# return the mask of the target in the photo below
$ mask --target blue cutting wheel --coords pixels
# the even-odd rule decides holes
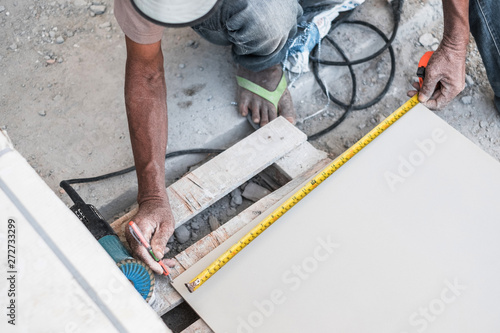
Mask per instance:
[[[153,293],[154,289],[155,279],[151,269],[142,262],[135,259],[126,259],[116,264],[127,278],[133,284],[135,288],[141,295],[146,301],[149,301]]]

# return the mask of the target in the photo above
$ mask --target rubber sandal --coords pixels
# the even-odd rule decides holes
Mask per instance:
[[[246,79],[236,75],[237,83],[238,85],[243,88],[265,99],[274,105],[277,111],[278,116],[279,115],[278,104],[281,98],[287,87],[287,83],[286,80],[284,72],[278,85],[274,91],[270,91]],[[254,129],[259,129],[260,125],[253,122],[250,112],[248,112],[247,119]]]

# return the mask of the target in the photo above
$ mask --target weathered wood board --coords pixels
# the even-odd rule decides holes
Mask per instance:
[[[177,228],[184,223],[249,179],[283,157],[288,153],[305,143],[307,139],[306,135],[299,130],[281,116],[264,127],[258,130],[195,170],[187,174],[178,181],[167,188],[169,199]],[[137,212],[137,207],[130,212],[112,223],[111,225],[122,241],[126,243],[124,232],[125,227],[130,220]],[[296,167],[288,166],[284,162],[284,166],[294,176]]]

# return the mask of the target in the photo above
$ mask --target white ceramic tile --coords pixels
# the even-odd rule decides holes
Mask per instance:
[[[500,332],[500,204],[497,196],[500,188],[500,164],[482,151],[420,104],[402,118],[281,218],[191,295],[183,284],[198,274],[222,252],[237,241],[245,230],[238,233],[175,280],[174,286],[215,332],[354,332],[387,333]]]

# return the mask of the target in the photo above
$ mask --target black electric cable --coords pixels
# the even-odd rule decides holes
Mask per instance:
[[[313,62],[313,74],[318,84],[327,97],[333,102],[340,106],[344,108],[350,107],[354,110],[360,110],[368,108],[379,102],[383,98],[390,88],[395,76],[395,54],[393,48],[389,47],[389,52],[391,64],[391,68],[388,81],[386,83],[383,90],[374,98],[370,101],[364,104],[360,105],[354,105],[346,104],[337,99],[330,94],[327,90],[324,84],[319,76],[319,68],[318,64],[321,64],[321,62]],[[389,42],[387,38],[379,29],[372,25],[368,23],[360,21],[350,21],[345,23],[353,24],[357,24],[364,25],[369,27],[380,35],[385,42]],[[324,38],[333,45],[335,43],[329,35]],[[347,66],[354,66],[350,62],[346,62]],[[338,43],[335,49],[339,50]],[[344,55],[343,59],[347,59]]]
[[[392,46],[388,47],[391,60],[391,71],[387,82],[383,90],[373,99],[365,104],[359,105],[354,104],[357,96],[356,91],[356,78],[352,67],[352,63],[348,61],[346,55],[334,40],[330,36],[326,36],[325,39],[332,44],[346,62],[350,72],[352,84],[351,100],[348,105],[337,99],[327,90],[325,85],[319,75],[319,62],[313,62],[313,74],[318,84],[325,95],[334,103],[345,109],[345,110],[341,117],[328,127],[312,135],[308,136],[308,140],[311,141],[315,140],[331,131],[342,123],[350,112],[354,110],[361,110],[372,106],[380,101],[388,91],[394,79],[395,73],[395,55]],[[390,40],[377,28],[366,22],[361,22],[375,31],[387,42]],[[347,22],[348,23],[360,24],[361,23],[358,21]],[[313,54],[317,53],[318,48],[314,48]]]
[[[110,178],[117,176],[122,175],[135,170],[135,165],[118,171],[98,176],[94,177],[86,178],[81,178],[66,180],[63,181],[70,184],[86,183],[94,182]],[[165,160],[173,157],[191,154],[212,154],[210,153],[218,154],[224,151],[224,149],[187,149],[189,150],[184,150],[172,152],[165,155]]]
[[[308,141],[312,141],[316,139],[329,132],[342,123],[352,110],[355,102],[356,96],[356,91],[357,87],[356,78],[352,65],[349,64],[348,67],[351,77],[352,85],[351,100],[349,104],[345,106],[345,110],[343,114],[333,124],[326,128],[308,137]],[[313,72],[317,81],[320,86],[322,90],[334,103],[336,99],[327,91],[325,85],[319,77],[318,69],[317,63],[313,63]],[[338,44],[331,39],[330,42],[344,60],[348,59],[344,52],[338,45]]]
[[[330,100],[346,110],[332,125],[308,137],[308,141],[312,141],[329,132],[341,124],[353,110],[359,110],[367,108],[377,103],[384,97],[393,81],[395,74],[395,57],[392,45],[398,30],[401,14],[403,0],[393,0],[391,3],[394,21],[394,25],[391,37],[388,38],[382,31],[373,25],[367,22],[357,20],[351,21],[346,20],[352,15],[354,11],[342,13],[332,25],[330,32],[342,24],[355,24],[365,26],[376,32],[384,41],[385,45],[376,52],[371,55],[364,58],[350,61],[338,44],[328,35],[324,38],[333,46],[340,55],[344,61],[331,61],[320,59],[315,56],[320,46],[316,46],[311,54],[310,59],[313,69],[313,74],[321,89]],[[391,59],[391,71],[387,82],[382,92],[369,102],[361,105],[355,105],[357,84],[355,74],[352,66],[367,62],[379,56],[388,48]],[[347,66],[351,75],[352,87],[351,98],[349,104],[340,101],[330,94],[319,74],[319,65],[332,66]],[[118,171],[94,177],[86,178],[80,178],[60,181],[60,186],[63,188],[74,203],[84,203],[84,201],[72,187],[71,184],[75,184],[93,182],[99,181],[122,175],[135,170],[135,165]],[[165,159],[177,156],[191,154],[212,153],[217,154],[223,152],[223,149],[188,149],[165,154]]]
[[[331,131],[342,123],[350,113],[351,111],[365,109],[379,102],[387,93],[395,77],[395,56],[392,44],[397,33],[401,16],[401,12],[403,0],[393,0],[391,3],[394,23],[392,35],[389,39],[382,31],[373,25],[367,22],[357,20],[351,21],[346,20],[350,15],[346,16],[333,25],[331,31],[342,24],[355,24],[365,26],[376,32],[384,41],[385,45],[375,53],[364,58],[352,61],[348,60],[344,53],[328,34],[323,40],[327,40],[337,51],[345,61],[330,61],[319,59],[315,57],[321,45],[315,47],[310,57],[312,63],[313,71],[316,81],[325,95],[334,103],[345,109],[344,113],[333,124],[322,130],[308,137],[309,142],[315,140]],[[356,98],[356,78],[351,66],[356,65],[372,60],[380,55],[388,48],[391,61],[391,69],[389,78],[383,90],[375,98],[368,102],[361,105],[354,105]],[[349,104],[345,104],[330,94],[319,75],[319,64],[330,66],[348,66],[353,87]]]
[[[368,26],[377,32],[386,42],[384,46],[380,49],[374,53],[364,58],[359,59],[352,61],[347,60],[342,62],[334,61],[330,61],[319,59],[314,57],[310,57],[310,59],[313,63],[315,62],[320,63],[325,65],[338,66],[357,65],[372,60],[382,54],[386,49],[390,48],[396,36],[397,32],[399,28],[399,23],[401,18],[401,14],[402,10],[403,0],[392,0],[391,4],[391,8],[393,13],[393,30],[391,36],[388,40],[384,33],[370,23],[363,21],[355,20],[357,21],[346,21],[353,13],[354,11],[349,12],[348,15],[339,20],[332,25],[330,32],[339,26],[344,23],[354,23]]]
[[[111,178],[117,176],[125,174],[135,170],[135,165],[118,171],[94,177],[84,178],[79,178],[60,181],[60,185],[62,189],[63,188],[74,203],[84,203],[83,199],[79,196],[77,192],[71,187],[71,184],[76,184],[94,182]],[[165,154],[165,160],[173,157],[191,154],[218,154],[224,151],[224,149],[208,149],[203,148],[199,149],[191,149],[172,152]]]

